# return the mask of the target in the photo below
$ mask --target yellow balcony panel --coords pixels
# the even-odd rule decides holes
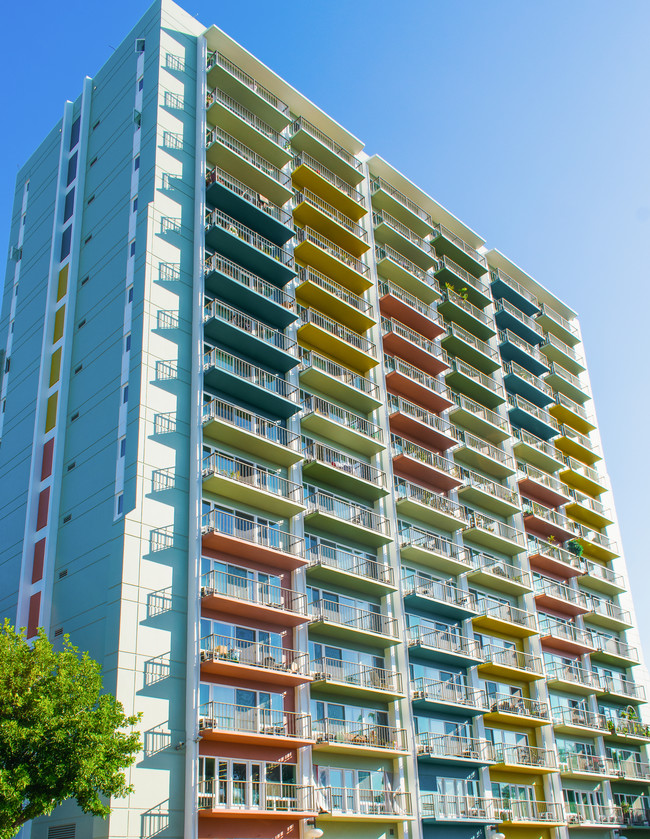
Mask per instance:
[[[218,399],[213,399],[203,405],[202,425],[205,437],[232,446],[262,459],[284,466],[290,466],[302,459],[300,435],[287,429],[279,424]]]
[[[314,720],[313,731],[315,742],[313,748],[320,753],[330,753],[354,756],[355,755],[381,758],[385,756],[396,756],[408,754],[405,730],[389,726],[367,724],[335,719]]]
[[[560,472],[559,476],[564,483],[571,487],[596,498],[608,490],[607,479],[595,469],[571,457],[566,457],[563,468]]]
[[[483,648],[482,652],[485,661],[479,664],[479,674],[482,678],[486,676],[495,676],[515,681],[536,681],[545,677],[541,657],[515,649],[503,649],[488,647]],[[522,701],[519,697],[513,697],[517,702]]]
[[[321,693],[333,694],[337,696],[353,697],[364,700],[391,701],[404,696],[401,674],[393,671],[329,658],[321,658],[310,663],[313,689]]]
[[[424,270],[388,245],[382,245],[375,248],[378,272],[381,278],[392,281],[396,284],[428,305],[441,298],[439,286],[432,272]]]
[[[576,459],[592,467],[597,461],[602,460],[602,456],[593,450],[593,446],[589,438],[572,429],[567,426],[561,426],[559,435],[554,439],[554,443],[557,449],[565,455]]]
[[[360,295],[369,289],[372,285],[369,267],[357,258],[311,228],[296,228],[294,256],[300,263],[313,268],[342,285],[355,294]]]
[[[375,240],[389,246],[426,271],[430,269],[437,264],[435,254],[428,243],[402,223],[384,211],[373,211],[373,221]]]
[[[324,276],[319,272],[309,268],[300,268],[298,279],[299,284],[296,290],[296,296],[300,304],[313,306],[339,323],[358,333],[364,332],[371,328],[376,322],[372,305],[364,298],[349,292],[346,288]]]
[[[365,377],[379,362],[375,345],[363,336],[351,330],[332,319],[314,310],[299,307],[300,323],[298,330],[298,339],[304,348],[325,352],[343,365],[359,372]]]
[[[260,154],[273,165],[281,169],[292,157],[288,140],[270,126],[223,91],[218,89],[208,91],[206,101],[208,125],[218,126]]]
[[[318,195],[325,201],[354,221],[358,221],[368,212],[364,196],[357,190],[324,165],[319,161],[307,154],[302,153],[294,157],[291,167],[293,185],[299,189],[307,189]]]
[[[370,456],[376,454],[385,447],[382,428],[361,416],[357,415],[319,397],[309,395],[305,398],[302,404],[303,414],[301,424],[302,432],[307,431],[342,445],[344,448]]]
[[[492,768],[499,772],[513,772],[532,775],[539,775],[558,771],[557,755],[554,750],[521,745],[522,746],[506,746],[496,747],[496,761]]]
[[[301,192],[296,194],[294,201],[295,206],[293,213],[294,220],[302,227],[309,227],[315,229],[353,255],[360,258],[369,248],[367,231],[351,219],[307,188]]]
[[[321,444],[308,438],[304,438],[303,451],[303,475],[305,480],[322,481],[328,485],[349,492],[367,500],[374,501],[387,495],[385,472],[369,464],[352,457],[340,451]]]
[[[473,625],[480,628],[518,638],[530,637],[538,633],[536,615],[507,604],[498,604],[488,598],[477,605],[480,613],[473,618]]]
[[[288,518],[305,510],[302,486],[237,458],[216,451],[203,458],[203,487],[205,491],[222,496],[233,501],[266,511],[272,514]]]
[[[362,163],[353,153],[348,151],[310,122],[303,117],[299,117],[291,125],[289,131],[293,148],[305,153],[324,163],[332,171],[346,181],[355,186],[363,180],[364,176]]]
[[[556,403],[547,407],[549,411],[561,424],[565,424],[583,434],[588,434],[597,428],[595,416],[587,411],[585,407],[559,392],[553,394]]]
[[[218,87],[231,97],[238,101],[278,131],[282,130],[292,120],[289,105],[263,86],[220,52],[215,51],[208,54],[207,65],[207,82],[208,88]]]
[[[539,727],[550,723],[550,712],[547,703],[520,696],[511,696],[504,693],[488,697],[488,709],[484,717],[485,723],[504,723],[520,727]]]
[[[389,520],[377,513],[370,507],[352,502],[345,498],[318,491],[311,494],[307,499],[307,511],[305,515],[305,525],[314,527],[340,537],[374,547],[380,547],[392,541]]]
[[[468,523],[463,530],[463,539],[510,556],[524,552],[526,548],[525,535],[515,528],[500,521],[488,517],[476,512],[472,512],[469,517]]]
[[[378,385],[369,379],[362,376],[356,372],[314,352],[304,351],[302,355],[300,373],[300,386],[306,386],[346,404],[363,413],[369,413],[381,406],[382,402],[380,398]]]
[[[370,185],[372,205],[379,210],[384,210],[404,224],[423,239],[433,231],[433,224],[430,214],[381,177],[371,176]]]
[[[580,523],[596,529],[601,529],[613,524],[612,512],[600,502],[587,495],[584,495],[574,490],[569,490],[572,499],[566,504],[565,511],[569,517]]]
[[[620,556],[620,553],[616,542],[615,542],[605,535],[580,525],[576,525],[580,532],[577,538],[584,549],[584,553],[587,558],[592,557],[598,560],[608,561]]]
[[[274,165],[252,149],[217,126],[206,133],[206,157],[209,164],[222,168],[235,178],[245,183],[260,194],[265,196],[278,206],[283,206],[293,195],[290,175]]]

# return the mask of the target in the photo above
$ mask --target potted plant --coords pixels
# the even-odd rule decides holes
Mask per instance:
[[[584,552],[584,548],[580,542],[576,539],[570,539],[565,546],[568,551],[580,559],[582,557]]]
[[[620,805],[621,810],[623,815],[623,821],[626,825],[629,823],[630,813],[630,804],[624,800]]]

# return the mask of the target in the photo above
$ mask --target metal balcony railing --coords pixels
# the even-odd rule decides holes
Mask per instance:
[[[212,475],[218,475],[232,479],[238,482],[300,504],[303,502],[303,490],[302,485],[291,481],[265,469],[251,464],[245,461],[222,452],[216,451],[211,454],[203,456],[202,474],[204,479]]]
[[[478,613],[483,616],[489,617],[519,626],[533,632],[537,630],[537,620],[535,614],[513,606],[511,604],[498,602],[489,597],[483,597],[478,599],[477,604]]]
[[[499,820],[509,822],[539,822],[562,823],[566,820],[563,805],[558,803],[542,801],[535,801],[495,798],[494,803],[495,811]]]
[[[511,315],[538,335],[543,337],[543,331],[540,325],[532,318],[527,315],[516,306],[509,301],[503,298],[497,300],[495,305],[497,311],[504,311]]]
[[[395,372],[402,375],[429,390],[436,393],[452,402],[451,393],[444,383],[414,366],[395,356],[384,354],[384,364],[386,373]]]
[[[509,374],[514,375],[523,380],[541,392],[550,399],[553,399],[553,389],[549,386],[540,378],[534,375],[520,365],[513,361],[504,363],[503,367],[505,376]]]
[[[442,821],[488,821],[494,819],[493,799],[475,796],[459,796],[437,793],[425,793],[420,795],[420,802],[423,818],[431,818]]]
[[[313,137],[351,167],[358,171],[362,171],[362,163],[355,155],[344,148],[310,122],[301,116],[294,120],[289,129],[292,138],[301,129]]]
[[[449,540],[429,531],[399,522],[400,526],[400,548],[415,546],[435,553],[471,567],[471,554],[468,549],[459,547]],[[402,481],[402,483],[419,491],[420,488]],[[397,483],[403,479],[395,479],[397,493]],[[443,497],[446,502],[450,500]],[[437,498],[442,498],[432,493]]]
[[[282,186],[291,189],[291,176],[289,172],[279,169],[263,157],[235,138],[217,126],[206,131],[206,148],[210,148],[214,143],[218,143]]]
[[[330,658],[321,658],[310,662],[310,672],[315,682],[323,680],[343,683],[364,689],[379,690],[395,693],[402,693],[402,679],[401,674],[394,671]]]
[[[438,284],[432,272],[424,270],[395,250],[387,245],[376,245],[375,250],[376,259],[379,263],[385,259],[389,259],[403,269],[403,270],[430,287],[440,294],[440,292]]]
[[[314,735],[317,743],[337,744],[371,748],[379,748],[389,750],[406,750],[406,730],[387,725],[382,725],[345,720],[325,718],[325,719],[314,720],[313,727]]]
[[[369,464],[348,455],[336,449],[324,445],[308,438],[304,438],[302,451],[305,462],[315,461],[330,466],[338,471],[343,472],[351,476],[382,487],[386,487],[386,476],[383,471]]]
[[[217,595],[231,598],[257,605],[296,613],[307,616],[308,610],[306,595],[294,590],[253,579],[249,579],[245,576],[214,570],[201,575],[201,596]]]
[[[567,486],[553,476],[534,467],[529,464],[522,461],[517,461],[518,476],[520,480],[526,478],[542,485],[558,493],[568,497],[569,491]]]
[[[488,270],[487,260],[484,256],[480,254],[460,237],[441,224],[434,224],[433,227],[437,233],[450,241],[463,251],[475,261]]]
[[[296,192],[294,196],[294,207],[304,202],[313,207],[363,241],[367,243],[368,235],[365,229],[360,225],[353,221],[346,215],[308,189],[303,189],[299,192]]]
[[[451,288],[445,288],[442,294],[444,299],[462,309],[469,314],[476,320],[492,328],[492,318],[481,309],[471,303]]]
[[[312,413],[317,413],[335,422],[339,425],[362,435],[379,443],[383,443],[383,432],[380,426],[362,417],[319,397],[309,395],[304,398],[302,404],[303,416]]]
[[[369,274],[369,267],[359,259],[343,249],[330,240],[318,233],[310,227],[296,228],[295,235],[295,242],[296,246],[301,243],[307,241],[311,243],[359,274],[365,277]]]
[[[351,292],[343,286],[335,282],[321,273],[312,268],[298,268],[298,282],[301,283],[308,281],[334,296],[345,304],[370,317],[373,317],[373,309],[371,304],[362,297]]]
[[[217,253],[206,256],[204,266],[204,273],[218,272],[223,274],[236,282],[240,285],[253,291],[272,302],[290,311],[295,311],[296,306],[295,297]]]
[[[552,713],[554,725],[582,727],[605,731],[607,730],[607,721],[604,715],[600,714],[596,714],[583,708],[553,708]]]
[[[205,219],[205,229],[214,226],[220,227],[281,264],[290,268],[293,267],[293,253],[288,247],[278,245],[263,237],[250,228],[242,224],[227,214],[218,209],[206,210]]]
[[[515,528],[500,521],[491,518],[470,509],[466,507],[466,512],[468,524],[467,527],[479,529],[493,534],[499,537],[515,543],[520,546],[525,546],[525,534]]]
[[[432,305],[425,303],[415,296],[394,283],[390,281],[380,279],[379,284],[379,293],[380,297],[389,295],[397,299],[435,323],[440,324],[440,319],[435,309]]]
[[[201,661],[223,661],[258,668],[265,670],[287,672],[298,675],[306,675],[308,671],[308,654],[296,650],[278,647],[264,643],[215,634],[202,637],[200,643]]]
[[[310,565],[321,565],[373,581],[380,582],[389,586],[394,586],[394,575],[393,570],[388,564],[369,559],[341,548],[318,543],[310,546],[308,553]]]
[[[299,452],[301,438],[300,434],[292,431],[272,421],[217,398],[213,398],[202,405],[202,421],[204,425],[211,421],[218,420],[240,429],[268,442],[280,445],[293,451]]]
[[[422,208],[382,178],[371,176],[370,183],[371,195],[380,190],[385,191],[412,213],[431,226],[431,216]]]
[[[314,812],[314,787],[265,781],[244,781],[211,779],[198,781],[198,810],[204,809],[224,811],[235,810],[252,810],[258,812],[281,812],[289,815],[293,813]]]
[[[557,757],[555,751],[551,749],[539,748],[526,745],[513,746],[503,745],[495,746],[496,762],[520,766],[537,767],[547,769],[557,769]]]
[[[400,222],[385,211],[375,210],[373,213],[373,225],[375,228],[382,224],[386,225],[406,239],[414,245],[426,253],[431,253],[430,244],[415,233],[406,225]]]
[[[450,421],[400,397],[393,394],[388,394],[388,406],[390,414],[401,413],[419,422],[440,433],[457,440],[461,440],[461,432]]]
[[[222,184],[249,203],[284,225],[290,227],[292,226],[292,215],[290,211],[276,205],[266,198],[261,198],[259,194],[246,184],[219,167],[215,167],[206,174],[206,188],[216,183]]]
[[[303,369],[313,368],[318,370],[365,395],[377,399],[379,395],[379,386],[369,379],[312,351],[302,350],[301,355],[301,365]]]
[[[486,663],[507,667],[524,671],[542,676],[544,673],[541,657],[515,649],[505,648],[496,648],[488,645],[482,649],[482,656]]]
[[[226,70],[239,81],[283,114],[289,117],[290,111],[289,106],[260,84],[252,77],[246,73],[239,67],[218,51],[208,52],[207,61],[207,68],[208,72],[213,66],[219,66]]]
[[[510,433],[510,426],[508,420],[497,413],[474,401],[465,396],[458,394],[453,394],[452,399],[458,407],[478,417],[495,426],[504,432]]]
[[[393,457],[404,455],[445,473],[454,478],[460,480],[460,468],[455,462],[395,434],[391,434],[391,449]]]
[[[396,638],[397,628],[397,621],[383,614],[343,604],[323,598],[310,603],[310,609],[312,620],[333,623],[339,626],[353,629],[359,632],[368,632],[392,638]]]
[[[438,581],[416,574],[403,577],[402,584],[404,596],[415,595],[432,599],[462,608],[472,610],[476,609],[476,602],[474,596],[463,590],[450,581]]]
[[[376,359],[377,353],[375,345],[363,336],[355,332],[347,327],[315,310],[299,306],[298,311],[300,318],[301,325],[308,324],[312,324],[320,328],[354,348]]]
[[[515,472],[515,461],[513,457],[503,450],[464,430],[461,439],[463,444],[474,451],[478,452],[510,469]]]
[[[483,491],[494,497],[514,506],[519,506],[520,502],[519,493],[515,490],[484,477],[478,473],[472,471],[461,467],[460,472],[465,486],[470,486]]]
[[[608,774],[608,767],[605,758],[594,754],[572,753],[560,753],[560,771],[566,773],[576,773],[580,774],[584,773],[605,775]]]
[[[204,514],[202,518],[202,534],[213,532],[234,537],[256,545],[260,548],[267,548],[289,554],[301,558],[305,558],[305,543],[304,539],[276,528],[261,524],[246,518],[218,510],[213,510]]]
[[[493,348],[486,342],[478,338],[471,333],[454,323],[450,321],[447,325],[447,330],[448,334],[458,338],[467,344],[473,347],[481,353],[491,358],[496,362],[500,362],[500,355],[497,349]]]
[[[508,394],[507,399],[509,407],[520,409],[536,418],[545,424],[551,427],[559,433],[560,429],[559,422],[546,411],[517,395]]]
[[[571,622],[562,621],[543,616],[540,620],[540,635],[554,638],[552,639],[567,641],[588,648],[594,648],[594,641],[592,633],[587,630],[581,629]]]
[[[456,654],[476,659],[482,659],[480,647],[476,641],[466,638],[458,632],[441,630],[435,631],[422,626],[412,626],[407,629],[407,638],[409,646],[418,646],[427,647],[445,653]]]
[[[449,703],[455,705],[482,709],[487,710],[489,706],[485,691],[450,681],[436,681],[423,678],[417,678],[411,684],[411,692],[413,700],[423,700],[433,702]]]
[[[587,596],[583,592],[575,590],[564,584],[552,579],[539,577],[535,577],[534,582],[534,588],[535,594],[544,594],[555,599],[561,600],[579,607],[580,608],[586,610],[589,604]]]
[[[531,303],[535,307],[539,308],[539,303],[536,296],[517,281],[500,269],[491,268],[490,273],[491,281],[494,282],[500,280],[511,288]]]
[[[199,706],[199,729],[216,729],[244,734],[261,735],[309,740],[312,736],[311,717],[308,715],[259,707],[254,707],[223,703],[212,701]]]
[[[559,325],[564,329],[572,334],[577,338],[579,337],[578,327],[569,321],[549,306],[543,303],[541,306],[541,313]]]
[[[503,559],[499,559],[490,555],[472,551],[472,557],[473,565],[476,570],[481,569],[495,576],[519,583],[527,588],[531,588],[531,578],[529,573],[518,566]]]
[[[437,343],[426,338],[416,331],[409,328],[400,322],[392,318],[382,317],[381,324],[382,336],[392,333],[408,341],[430,355],[436,357],[445,364],[449,364],[449,359],[443,348]]]
[[[307,512],[319,512],[327,514],[354,525],[375,531],[387,537],[390,537],[390,524],[388,519],[380,515],[370,508],[352,502],[344,498],[316,491],[306,498]]]
[[[378,816],[393,816],[397,819],[408,817],[412,814],[410,793],[396,792],[387,789],[381,790],[369,790],[358,788],[327,787],[317,789],[318,795],[322,797],[324,810],[333,814],[373,817]]]
[[[442,757],[458,758],[464,760],[473,760],[487,763],[495,761],[495,748],[488,740],[454,735],[440,735],[427,732],[417,734],[417,750],[419,754],[425,754]]]
[[[327,181],[350,198],[361,207],[366,207],[366,202],[364,196],[357,190],[313,157],[304,152],[302,152],[293,158],[291,165],[292,171],[295,171],[299,166],[303,165],[310,169]]]
[[[410,499],[458,520],[461,525],[468,522],[466,508],[443,495],[438,494],[398,477],[394,477],[394,489],[397,502],[401,499]]]
[[[214,298],[205,302],[203,319],[204,323],[214,319],[227,323],[239,329],[271,346],[297,357],[297,342],[282,332],[273,328]]]

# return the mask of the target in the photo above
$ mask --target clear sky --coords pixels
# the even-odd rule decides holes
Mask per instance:
[[[369,153],[379,153],[464,221],[579,312],[608,466],[611,475],[642,635],[650,660],[650,617],[645,523],[650,527],[648,355],[650,228],[650,110],[648,106],[650,9],[648,0],[433,0],[314,0],[291,4],[257,0],[235,3],[186,0],[184,7],[206,25],[216,23],[365,142]],[[0,134],[0,241],[6,244],[16,170],[61,115],[64,100],[78,96],[84,75],[93,75],[149,5],[147,0],[112,0],[107,3],[70,0],[59,2],[5,3],[0,39],[0,77],[5,78],[4,129]]]

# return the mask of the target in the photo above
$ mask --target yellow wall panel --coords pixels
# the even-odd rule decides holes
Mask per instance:
[[[56,422],[56,418],[58,399],[58,391],[48,398],[47,406],[46,421],[45,432],[48,432],[54,428]]]
[[[65,264],[67,265],[60,271],[58,281],[57,302],[61,300],[66,293],[67,289],[69,264]]]
[[[49,387],[51,387],[60,380],[61,356],[62,351],[59,347],[52,355]]]
[[[62,338],[63,334],[64,323],[65,315],[65,304],[56,312],[54,330],[53,343],[55,343]]]

